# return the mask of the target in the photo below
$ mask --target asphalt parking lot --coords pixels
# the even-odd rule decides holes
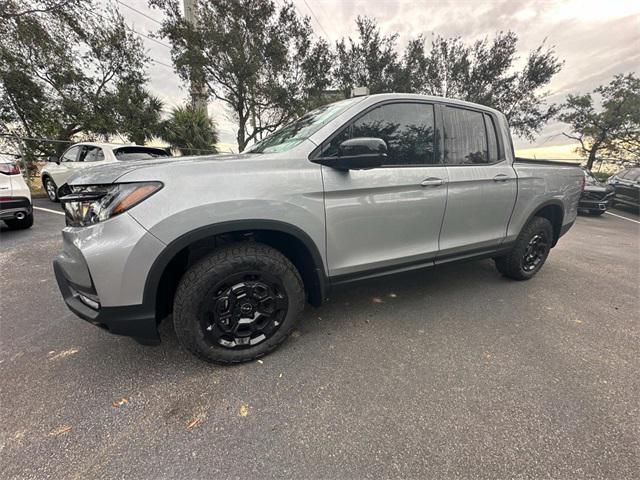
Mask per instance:
[[[66,309],[55,283],[50,261],[60,247],[63,216],[37,209],[31,231],[0,231],[0,340],[1,404],[0,478],[268,478],[592,478],[633,479],[640,473],[640,218],[627,210],[600,217],[582,216],[554,250],[542,271],[529,282],[512,282],[498,275],[490,260],[456,265],[377,280],[340,290],[320,309],[309,307],[297,331],[279,350],[260,361],[229,368],[205,364],[179,348],[169,321],[161,325],[162,345],[145,348],[126,338],[112,336],[80,320]],[[37,199],[36,205],[57,211],[59,206]]]

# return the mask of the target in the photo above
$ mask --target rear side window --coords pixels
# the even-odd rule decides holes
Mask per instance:
[[[132,147],[121,147],[114,150],[114,154],[117,160],[123,161],[132,160],[140,160],[157,158],[162,157],[169,157],[170,155],[164,150],[159,148],[155,148],[131,146]]]
[[[495,162],[499,160],[499,151],[497,135],[496,129],[492,118],[488,115],[484,113],[485,125],[487,133],[488,144],[489,162],[491,163]]]
[[[451,107],[446,107],[444,111],[445,145],[444,159],[447,165],[470,165],[491,163],[485,119],[482,113],[461,108]],[[497,160],[497,139],[494,127],[493,136],[495,147],[495,156]]]
[[[394,103],[377,107],[363,115],[335,136],[323,152],[323,156],[337,156],[339,144],[350,138],[367,137],[381,138],[386,142],[388,149],[388,159],[385,166],[400,166],[421,165],[439,163],[434,147],[435,130],[434,111],[433,105],[420,103]]]
[[[93,162],[100,161],[104,160],[104,154],[101,148],[92,146],[84,146],[79,161],[89,162]]]

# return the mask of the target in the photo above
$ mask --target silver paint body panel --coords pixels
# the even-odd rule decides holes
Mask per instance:
[[[547,201],[560,202],[564,212],[563,224],[569,225],[576,217],[582,172],[574,167],[556,166],[516,165],[510,148],[505,148],[507,159],[494,165],[448,167],[444,165],[340,171],[311,162],[308,157],[323,142],[358,113],[382,101],[404,100],[472,106],[496,114],[504,144],[509,145],[509,134],[503,114],[490,109],[453,100],[415,95],[386,94],[364,97],[294,148],[283,153],[223,155],[124,163],[85,169],[68,181],[72,185],[119,182],[162,181],[164,188],[126,213],[96,225],[83,228],[66,227],[63,232],[64,252],[70,266],[67,275],[81,284],[92,280],[101,304],[107,306],[137,305],[142,303],[145,280],[155,260],[170,243],[186,233],[208,226],[235,220],[270,220],[294,226],[306,233],[322,256],[322,268],[327,277],[362,274],[381,268],[392,269],[408,263],[427,265],[439,262],[438,258],[483,249],[496,249],[506,242],[514,240],[530,215]],[[421,186],[422,180],[439,177],[444,183],[438,186]],[[506,182],[494,182],[496,175],[507,176]],[[90,278],[78,266],[86,265]]]

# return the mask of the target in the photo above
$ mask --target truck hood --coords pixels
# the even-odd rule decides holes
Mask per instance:
[[[604,192],[613,191],[614,189],[613,187],[606,185],[602,185],[586,184],[584,190],[586,192],[597,192],[601,193]]]
[[[253,154],[220,154],[215,155],[184,157],[176,157],[160,158],[153,160],[125,161],[120,161],[109,164],[86,168],[76,173],[67,180],[68,185],[89,185],[108,184],[116,182],[119,178],[126,174],[136,170],[158,167],[169,163],[176,164],[188,164],[200,162],[216,162],[231,161],[247,157]],[[260,156],[258,153],[253,155]]]

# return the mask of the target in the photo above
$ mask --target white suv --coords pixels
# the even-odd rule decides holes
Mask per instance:
[[[49,156],[48,163],[41,171],[42,184],[50,200],[54,202],[58,200],[58,188],[64,184],[71,175],[82,169],[92,166],[122,161],[151,159],[161,157],[169,157],[170,155],[167,151],[161,148],[141,146],[132,144],[128,145],[103,143],[83,142],[72,145],[61,157],[55,155]]]
[[[0,155],[0,219],[3,220],[10,229],[25,229],[30,228],[33,224],[33,216],[30,191],[14,158],[7,155]]]

